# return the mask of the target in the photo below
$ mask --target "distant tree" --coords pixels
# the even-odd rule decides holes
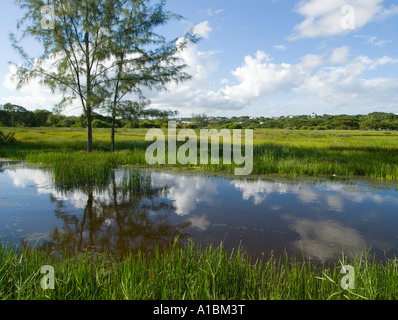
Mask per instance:
[[[3,105],[3,110],[10,112],[27,112],[28,110],[21,106],[9,103],[5,103],[7,104]]]
[[[3,125],[6,125],[11,127],[24,126],[34,126],[34,117],[32,113],[23,107],[21,106],[9,103],[6,103],[6,104],[2,106],[3,111],[2,120]]]
[[[197,128],[202,128],[207,127],[209,123],[208,116],[204,113],[200,114],[192,114],[192,118],[191,118],[193,123],[195,124]]]
[[[109,124],[109,123],[102,120],[96,119],[94,119],[92,123],[93,128],[111,128],[111,124]]]
[[[51,113],[48,117],[47,120],[46,125],[50,127],[54,127],[61,126],[61,123],[65,117],[61,115]]]
[[[334,122],[336,129],[341,129],[345,130],[350,129],[359,129],[359,120],[352,116],[342,115],[335,117],[333,122]]]
[[[48,118],[51,113],[50,111],[46,110],[36,110],[33,112],[34,116],[34,126],[38,127],[42,127],[46,126]]]
[[[73,127],[75,125],[78,118],[76,117],[65,117],[60,123],[61,126],[64,127]]]

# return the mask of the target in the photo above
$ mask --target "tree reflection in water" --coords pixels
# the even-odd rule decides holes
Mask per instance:
[[[155,244],[161,248],[174,241],[176,235],[181,239],[187,238],[188,234],[184,233],[184,229],[190,226],[191,222],[171,223],[169,217],[175,210],[174,206],[162,200],[159,196],[168,187],[153,187],[151,183],[151,173],[130,169],[114,171],[111,175],[109,185],[105,188],[100,188],[93,186],[73,190],[63,189],[62,185],[56,185],[57,190],[63,193],[67,199],[73,191],[87,199],[84,210],[81,214],[67,211],[64,201],[52,196],[51,201],[57,204],[54,215],[63,221],[62,229],[56,228],[51,232],[48,239],[42,242],[41,248],[54,252],[67,251],[81,251],[90,250],[114,252],[121,254],[137,251],[139,248],[143,253],[154,249]]]

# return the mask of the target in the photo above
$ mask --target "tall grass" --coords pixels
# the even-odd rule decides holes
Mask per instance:
[[[328,265],[317,265],[308,260],[299,261],[285,253],[279,257],[254,261],[242,248],[227,253],[223,246],[211,246],[201,249],[189,243],[185,246],[178,245],[177,240],[163,252],[157,248],[150,254],[139,253],[127,255],[122,258],[105,253],[96,253],[90,252],[75,254],[63,253],[61,257],[56,258],[44,251],[28,249],[19,250],[3,245],[0,250],[0,299],[8,299],[97,300],[127,299],[132,300],[221,300],[225,299],[248,300],[276,299],[283,300],[398,299],[398,263],[396,259],[378,263],[365,255],[348,260],[343,255],[338,264]],[[355,290],[342,290],[340,283],[343,276],[340,272],[341,265],[351,264],[355,271]],[[40,282],[44,275],[39,272],[43,265],[50,265],[54,267],[55,275],[55,289],[42,290]]]
[[[386,180],[398,180],[398,132],[336,131],[297,131],[275,130],[255,130],[254,139],[254,164],[253,173],[260,174],[274,174],[300,176],[305,175],[315,176],[320,175],[363,176]],[[147,165],[145,158],[145,151],[151,143],[144,141],[146,130],[138,129],[120,129],[117,142],[117,152],[113,153],[108,151],[110,145],[108,131],[104,129],[97,129],[94,134],[94,147],[96,151],[91,154],[85,154],[85,132],[81,129],[57,129],[17,128],[12,130],[16,133],[17,142],[12,145],[6,145],[0,146],[0,156],[46,164],[54,166],[58,176],[63,180],[72,175],[86,182],[101,180],[108,175],[110,169],[122,165]],[[185,166],[178,164],[173,167],[226,172],[232,173],[236,166],[221,163],[216,165],[208,165],[200,164],[198,155],[198,164]],[[220,156],[222,159],[222,145],[220,145]]]

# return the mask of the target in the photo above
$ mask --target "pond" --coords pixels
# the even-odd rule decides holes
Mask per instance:
[[[379,258],[394,257],[398,251],[398,184],[365,179],[311,178],[285,178],[274,176],[264,176],[240,178],[179,171],[119,168],[111,175],[109,185],[101,188],[64,188],[55,181],[50,169],[19,163],[1,162],[0,167],[0,236],[13,244],[41,246],[54,251],[65,249],[93,249],[126,252],[132,249],[151,250],[155,244],[164,245],[171,242],[178,235],[181,242],[192,238],[195,243],[205,245],[212,243],[217,245],[222,241],[227,250],[243,245],[252,255],[259,256],[286,252],[299,256],[304,255],[315,260],[324,261],[341,255],[342,251],[348,255],[355,255],[369,249]]]

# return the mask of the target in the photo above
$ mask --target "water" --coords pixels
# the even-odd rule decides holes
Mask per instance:
[[[368,179],[306,178],[254,177],[247,179],[170,171],[144,170],[141,175],[147,178],[144,187],[126,189],[124,182],[132,170],[128,168],[116,170],[107,188],[65,190],[52,179],[51,171],[38,167],[3,162],[0,168],[0,236],[9,240],[14,244],[42,246],[51,250],[95,248],[123,252],[140,247],[143,251],[152,249],[155,243],[162,245],[170,243],[177,234],[183,242],[189,238],[204,245],[210,243],[218,244],[222,241],[227,249],[237,248],[241,243],[251,253],[258,256],[287,252],[298,256],[302,254],[315,260],[325,261],[341,254],[342,250],[349,255],[355,255],[369,249],[380,258],[386,256],[392,258],[398,251],[398,184],[376,182]]]

